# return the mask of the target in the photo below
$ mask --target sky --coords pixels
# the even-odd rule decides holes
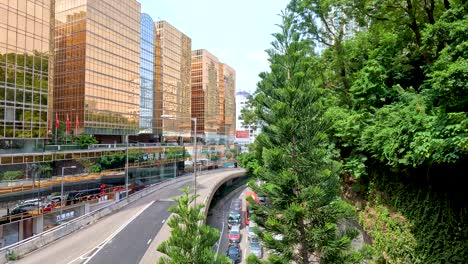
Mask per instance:
[[[256,88],[256,84],[259,80],[258,73],[269,70],[268,57],[264,51],[270,48],[273,40],[271,34],[279,31],[277,25],[282,21],[279,15],[289,2],[289,0],[168,0],[138,0],[141,4],[141,11],[148,14],[155,20],[165,20],[174,26],[192,39],[192,49],[206,49],[214,55],[222,62],[228,64],[236,70],[236,90],[253,92]]]

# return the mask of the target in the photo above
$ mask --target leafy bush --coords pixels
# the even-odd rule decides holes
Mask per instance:
[[[20,179],[24,174],[23,171],[8,171],[3,173],[3,180],[9,181],[14,180]]]
[[[97,139],[92,135],[82,134],[80,135],[78,135],[75,140],[78,145],[83,148],[86,148],[91,145],[96,144],[98,143]]]

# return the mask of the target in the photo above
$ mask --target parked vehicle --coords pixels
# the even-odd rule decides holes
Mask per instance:
[[[55,201],[50,201],[46,203],[45,204],[43,208],[44,213],[45,212],[49,212],[53,210],[51,209],[53,209],[58,205],[60,205],[60,203],[56,203]]]
[[[13,208],[9,211],[9,215],[23,214],[32,211],[37,210],[41,208],[42,204],[39,200],[35,199],[37,200],[31,200],[19,203]]]
[[[258,197],[259,201],[259,204],[262,205],[266,205],[267,204],[266,199],[266,197],[264,196],[260,196]]]
[[[95,189],[90,189],[77,191],[73,191],[69,192],[66,199],[67,203],[67,205],[73,204],[81,201],[81,200],[93,197],[99,198],[101,190],[100,188],[93,188]]]
[[[226,254],[233,262],[234,263],[240,263],[241,261],[241,253],[240,246],[237,244],[230,244],[228,247]]]
[[[254,228],[258,225],[255,222],[251,221],[250,222],[248,226],[248,235],[249,239],[256,238],[257,238],[257,234],[254,232]]]
[[[229,242],[234,243],[240,243],[241,239],[240,226],[238,225],[234,225],[236,226],[232,226],[228,236],[229,238]]]
[[[256,257],[261,258],[262,258],[263,252],[262,247],[260,243],[261,242],[251,242],[250,245],[250,252],[256,256]]]

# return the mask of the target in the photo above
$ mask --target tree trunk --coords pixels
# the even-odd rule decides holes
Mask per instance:
[[[449,0],[444,0],[444,5],[445,9],[448,9],[446,10],[450,9],[450,4]]]
[[[303,264],[308,264],[309,262],[309,254],[307,245],[306,232],[305,228],[304,219],[302,216],[299,220],[300,241],[300,253],[302,261]]]
[[[416,40],[416,43],[421,49],[422,45],[421,34],[418,23],[417,23],[415,11],[412,4],[411,0],[406,0],[407,4],[407,9],[406,11],[409,16],[411,20],[409,25],[410,29],[414,32]],[[426,50],[422,50],[423,55],[424,59],[427,64],[430,64],[430,59],[428,54]]]
[[[435,24],[434,14],[434,10],[435,6],[434,0],[429,0],[429,7],[427,1],[425,0],[424,7],[425,10],[427,14],[428,18],[430,24]]]

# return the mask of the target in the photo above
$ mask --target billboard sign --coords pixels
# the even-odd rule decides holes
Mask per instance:
[[[237,130],[236,133],[236,138],[248,139],[250,138],[249,131],[247,130]]]

